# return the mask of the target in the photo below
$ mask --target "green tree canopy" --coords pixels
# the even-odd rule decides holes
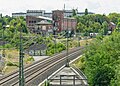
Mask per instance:
[[[88,9],[86,7],[85,11],[85,15],[88,15]]]
[[[120,72],[118,67],[120,66],[120,34],[119,32],[115,32],[110,36],[108,36],[103,39],[102,39],[99,37],[92,43],[88,46],[85,54],[85,66],[84,71],[88,78],[88,79],[90,86],[120,86]]]

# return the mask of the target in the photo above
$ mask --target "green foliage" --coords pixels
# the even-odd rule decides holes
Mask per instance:
[[[88,15],[88,9],[86,7],[85,11],[85,15]]]
[[[77,32],[84,33],[86,33],[83,35],[88,36],[89,36],[89,33],[96,33],[103,32],[101,33],[106,35],[109,28],[108,28],[110,20],[106,15],[94,14],[90,14],[92,15],[86,15],[74,17],[76,18],[78,23],[77,26]]]
[[[27,61],[34,61],[34,58],[33,57],[29,57],[28,56]]]
[[[120,84],[120,77],[117,76],[120,76],[120,74],[118,66],[120,66],[120,33],[116,32],[115,32],[110,36],[108,36],[103,39],[102,40],[99,36],[93,43],[91,43],[89,47],[88,46],[85,54],[85,67],[84,71],[86,75],[88,78],[88,80],[90,84],[90,86],[119,86]]]
[[[52,42],[50,43],[47,46],[48,47],[47,54],[50,55],[50,56],[54,54],[54,52],[56,52],[57,53],[61,52],[62,51],[66,49],[65,45],[61,43],[56,43],[56,46],[55,43]],[[56,49],[55,48],[56,48]],[[56,51],[55,51],[56,50]]]
[[[13,57],[12,56],[11,54],[8,54],[8,57],[9,59]]]
[[[75,61],[75,62],[76,68],[77,66],[80,70],[84,70],[85,68],[85,56],[81,56],[83,57],[80,57],[80,59]]]
[[[18,68],[18,63],[14,63],[9,61],[7,62],[7,66],[17,66]]]
[[[8,42],[5,46],[5,48],[8,48],[17,47],[18,49],[19,43],[20,30],[21,28],[23,33],[21,33],[27,35],[28,33],[28,31],[26,25],[26,20],[25,22],[24,18],[20,17],[21,18],[14,18],[7,16],[0,18],[0,38],[3,38],[3,27],[2,29],[3,25],[10,25],[10,27],[6,28],[5,27],[4,34],[4,39],[1,39]],[[24,38],[23,41],[24,42],[25,42]]]
[[[105,36],[108,32],[108,26],[109,26],[107,22],[105,20],[102,24],[103,30],[104,31],[103,33]]]
[[[120,14],[118,13],[110,13],[108,16],[108,17],[110,20],[111,21],[115,23],[116,25],[118,22],[119,17],[120,19]]]
[[[44,86],[50,86],[50,85],[49,81],[45,81]]]
[[[72,9],[73,13],[72,16],[76,16],[77,12],[77,10],[76,9]]]

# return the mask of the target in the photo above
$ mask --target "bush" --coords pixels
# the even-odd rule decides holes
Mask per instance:
[[[12,55],[10,54],[8,54],[8,58],[12,58]]]
[[[18,65],[19,64],[8,61],[7,64],[7,66],[17,66],[18,68]]]
[[[33,57],[29,57],[28,56],[27,61],[34,61],[34,58]]]

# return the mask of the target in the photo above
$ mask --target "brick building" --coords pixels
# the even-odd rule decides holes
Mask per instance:
[[[64,12],[60,10],[56,10],[52,11],[52,20],[53,20],[55,25],[53,26],[57,27],[57,31],[60,32],[62,29],[62,21],[64,18]]]
[[[65,19],[64,15],[64,11],[62,10],[57,10],[53,11],[53,13],[52,18],[55,23],[56,28],[57,26],[57,31],[59,32],[67,30],[75,30],[76,29],[77,21],[75,18],[66,17]]]
[[[65,19],[64,15],[64,11],[62,10],[55,10],[53,11],[52,12],[52,18],[45,17],[41,16],[26,16],[26,22],[28,29],[29,27],[30,32],[37,33],[39,33],[39,31],[35,28],[39,27],[35,24],[37,24],[44,20],[45,22],[43,23],[47,23],[49,22],[52,23],[48,25],[50,26],[46,25],[51,28],[48,28],[52,30],[52,31],[55,30],[57,32],[66,31],[67,30],[72,31],[76,30],[77,20],[74,18],[66,17]],[[42,24],[44,25],[41,25],[39,26],[43,27],[47,24]]]
[[[46,26],[46,22],[49,22],[51,23],[51,24],[49,24],[52,30],[52,28],[52,19],[40,16],[35,16],[37,17],[33,16],[26,16],[26,21],[27,27],[28,27],[30,32],[37,33],[39,33],[38,27],[40,27],[36,25],[38,24],[39,25],[38,23],[41,23],[41,26],[44,26],[42,27]],[[44,20],[45,22],[43,22]]]
[[[110,22],[108,28],[109,31],[112,31],[116,28],[116,24],[112,22]]]
[[[74,18],[64,18],[62,21],[62,31],[67,30],[76,30],[77,20]]]

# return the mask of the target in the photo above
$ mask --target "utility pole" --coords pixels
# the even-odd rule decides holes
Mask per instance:
[[[66,19],[67,25],[67,41],[66,39],[67,44],[66,42],[67,48],[67,57],[66,62],[67,60],[66,66],[69,67],[69,63],[68,54],[68,35],[69,37],[68,30],[68,19],[66,17],[67,21]]]
[[[19,57],[19,86],[24,86],[24,73],[23,60],[23,52],[22,39],[22,29],[20,25],[20,44]]]
[[[4,38],[4,32],[6,28],[9,28],[9,25],[7,25],[3,24],[2,28],[3,26],[3,51],[2,56],[5,57],[5,43],[6,45]]]
[[[55,20],[53,23],[53,29],[54,41],[55,45],[54,46],[54,55],[56,52],[56,32],[58,25],[57,27],[57,22],[59,21]]]
[[[78,47],[80,47],[80,39],[81,39],[80,35],[80,31],[78,31]]]
[[[5,57],[5,48],[4,50],[5,46],[4,47],[5,44],[4,35],[4,31],[6,27],[7,26],[3,25],[3,49],[2,56]]]

